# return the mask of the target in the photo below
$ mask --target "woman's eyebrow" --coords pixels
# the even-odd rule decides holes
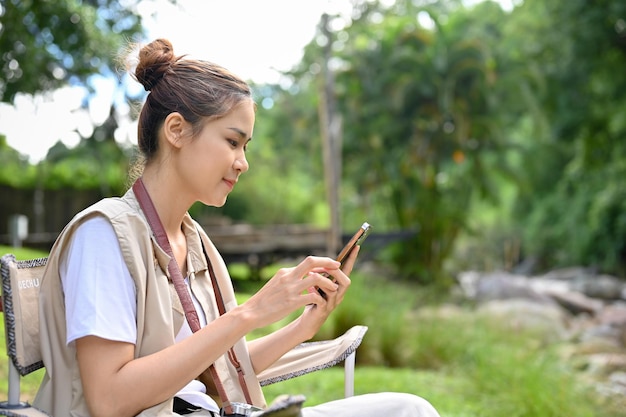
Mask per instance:
[[[242,138],[246,138],[249,136],[244,131],[238,128],[234,127],[227,128],[235,132]],[[250,137],[249,139],[251,139]]]

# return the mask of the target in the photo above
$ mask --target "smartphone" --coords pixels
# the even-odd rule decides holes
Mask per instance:
[[[371,225],[365,221],[359,229],[351,238],[346,245],[339,253],[336,259],[338,261],[341,263],[341,268],[343,268],[345,262],[354,248],[359,245],[366,239],[369,234],[371,229]]]
[[[343,269],[344,264],[354,248],[359,245],[366,239],[369,234],[371,230],[371,225],[365,221],[361,226],[339,253],[336,259],[341,264],[340,269]],[[322,289],[316,288],[322,297],[326,298],[326,295]],[[324,273],[323,275],[330,278],[328,274]]]

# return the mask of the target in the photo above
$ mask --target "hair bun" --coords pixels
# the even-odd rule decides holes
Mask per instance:
[[[157,39],[141,48],[139,52],[139,61],[135,70],[135,75],[137,79],[144,87],[146,91],[151,91],[164,76],[168,70],[171,64],[179,59],[174,56],[173,47],[170,41],[166,39]]]

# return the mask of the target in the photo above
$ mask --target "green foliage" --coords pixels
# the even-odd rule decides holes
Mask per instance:
[[[626,270],[623,241],[625,232],[621,185],[626,157],[624,113],[625,97],[620,93],[626,86],[626,73],[612,70],[626,65],[626,29],[623,23],[626,7],[622,2],[601,1],[592,3],[581,1],[559,1],[547,3],[534,0],[527,0],[513,15],[506,30],[510,38],[518,39],[515,48],[506,52],[511,64],[509,77],[515,82],[507,84],[524,99],[516,105],[527,104],[529,111],[510,126],[519,133],[520,158],[516,161],[524,186],[519,188],[513,215],[520,230],[524,230],[524,252],[542,259],[544,268],[556,265],[592,264],[608,272],[623,274]],[[515,36],[523,31],[530,35],[523,41]]]
[[[490,156],[500,151],[504,142],[498,134],[497,118],[490,117],[497,103],[490,93],[496,75],[490,48],[498,34],[491,30],[493,22],[503,18],[502,12],[496,5],[487,5],[484,11],[468,12],[453,2],[429,9],[415,5],[411,2],[399,1],[389,10],[375,3],[363,4],[350,26],[335,35],[336,41],[336,86],[338,105],[345,126],[343,138],[344,172],[342,199],[343,224],[347,225],[356,218],[366,218],[378,226],[377,230],[412,229],[418,231],[418,236],[391,249],[385,258],[395,264],[402,275],[426,283],[446,280],[442,272],[444,262],[451,253],[458,234],[467,227],[468,207],[474,193],[495,199],[496,193],[489,173],[508,170],[500,160]],[[294,73],[298,78],[299,91],[314,96],[320,82],[312,68],[320,67],[321,49],[310,44],[302,64]],[[414,17],[427,12],[436,25],[432,28],[422,27]],[[491,16],[486,23],[484,16]]]
[[[87,1],[64,0],[60,1],[26,0],[16,1],[12,0],[4,2],[0,6],[0,18],[2,34],[0,38],[0,49],[3,53],[0,58],[1,73],[0,78],[0,101],[11,102],[17,93],[31,94],[56,88],[68,83],[85,82],[88,76],[111,67],[125,39],[131,39],[141,32],[141,20],[131,7],[133,3],[108,0],[98,1],[93,0]]]
[[[593,173],[586,173],[584,179],[579,176],[565,176],[558,185],[553,195],[545,197],[529,218],[526,234],[527,247],[530,252],[542,254],[543,266],[566,266],[577,263],[596,267],[601,270],[614,272],[622,275],[626,274],[625,256],[626,252],[626,192],[620,184],[619,178],[623,178],[626,171],[610,163],[606,168]]]
[[[43,185],[50,189],[70,188],[79,189],[100,189],[103,195],[121,195],[125,190],[130,157],[117,144],[111,136],[109,140],[83,139],[75,148],[69,149],[59,142],[50,150],[47,159],[40,164]]]
[[[0,135],[0,183],[9,185],[15,187],[20,187],[32,185],[36,176],[35,173],[35,167],[30,164],[27,157],[19,154],[17,151],[9,147],[6,142],[6,138],[2,135]]]
[[[125,192],[130,162],[130,152],[120,147],[113,138],[113,130],[104,135],[104,139],[97,139],[102,130],[102,126],[98,126],[91,138],[83,138],[78,145],[69,150],[60,140],[48,152],[46,159],[34,165],[30,164],[27,158],[8,146],[4,138],[0,136],[0,182],[18,188],[30,188],[41,187],[52,190],[61,189],[99,189],[102,195],[108,196],[121,194]]]
[[[62,0],[58,1],[26,0],[3,2],[0,6],[0,48],[3,52],[0,58],[0,101],[10,103],[18,93],[32,95],[68,85],[82,85],[87,89],[91,88],[87,78],[95,74],[114,77],[117,57],[128,40],[134,39],[142,33],[141,19],[136,10],[136,2]],[[127,165],[127,159],[113,141],[114,127],[109,119],[101,126],[97,127],[92,138],[84,139],[78,148],[70,151],[59,142],[52,150],[47,161],[35,166],[28,164],[26,159],[7,147],[3,139],[0,145],[0,182],[16,187],[32,188],[41,187],[53,189],[62,188],[99,188],[104,195],[116,194],[123,190]],[[104,141],[95,145],[94,141]]]
[[[332,319],[325,323],[315,339],[325,339],[335,337],[355,325],[366,324],[370,327],[367,337],[359,349],[359,362],[370,365],[406,366],[409,353],[409,347],[412,343],[413,337],[406,338],[406,332],[410,325],[407,320],[413,310],[417,308],[436,304],[441,301],[443,293],[438,288],[417,286],[413,283],[393,282],[392,277],[381,272],[365,274],[359,272],[358,269],[351,274],[352,283],[348,294],[342,303],[333,314]]]

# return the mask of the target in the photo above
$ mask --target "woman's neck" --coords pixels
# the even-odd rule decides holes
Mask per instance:
[[[150,170],[146,170],[141,177],[143,183],[154,205],[160,220],[167,234],[170,239],[180,236],[183,217],[190,207],[182,202],[177,192],[178,188],[170,181],[166,177],[156,174]]]

